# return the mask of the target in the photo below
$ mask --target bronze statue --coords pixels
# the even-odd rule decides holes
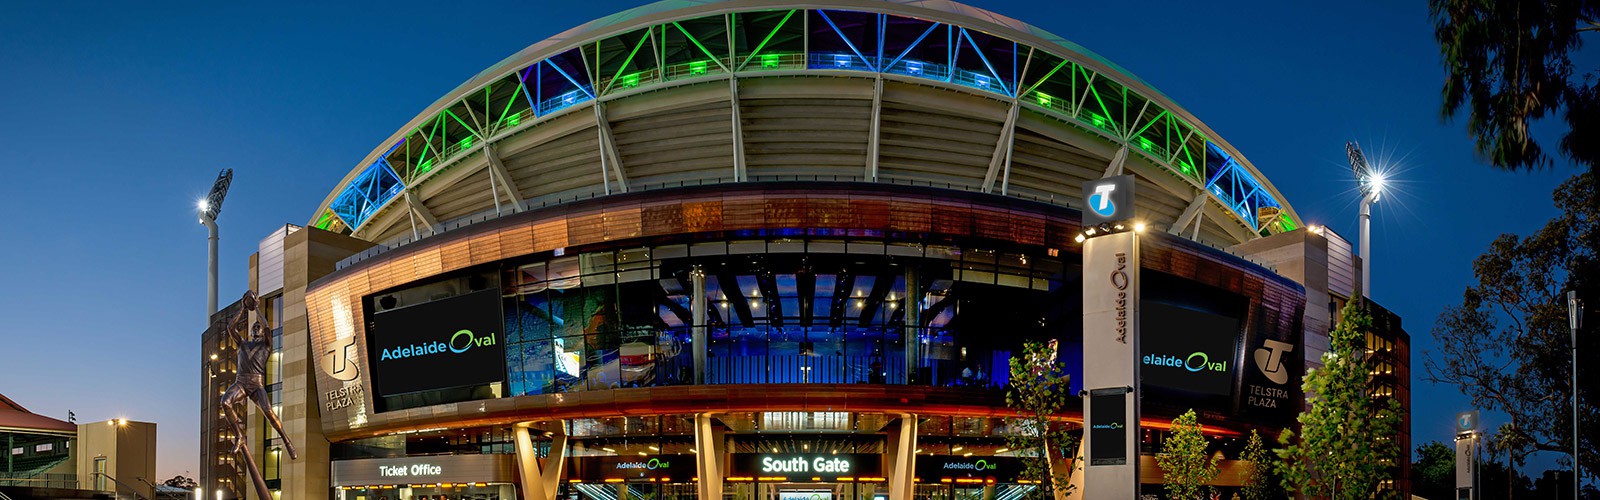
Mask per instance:
[[[270,338],[259,314],[254,324],[250,322],[251,312],[258,312],[258,301],[254,291],[246,291],[241,300],[241,308],[222,326],[238,345],[236,378],[223,394],[220,402],[227,418],[236,431],[233,452],[242,453],[260,497],[264,499],[272,498],[269,490],[249,448],[246,444],[247,439],[242,420],[234,409],[234,405],[247,398],[255,404],[282,439],[290,459],[297,459],[298,455],[295,447],[284,431],[281,421],[273,410],[265,385],[266,364],[272,348]],[[244,333],[247,328],[251,331],[247,338]]]

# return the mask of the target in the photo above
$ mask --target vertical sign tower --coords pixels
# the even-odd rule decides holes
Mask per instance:
[[[1084,387],[1088,393],[1085,419],[1088,428],[1085,437],[1084,498],[1109,499],[1133,499],[1138,497],[1138,425],[1139,403],[1138,381],[1140,274],[1139,240],[1140,226],[1133,223],[1133,176],[1125,175],[1104,178],[1084,184],[1083,233],[1080,237],[1083,259],[1083,346]]]

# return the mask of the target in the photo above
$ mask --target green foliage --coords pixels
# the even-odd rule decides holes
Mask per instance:
[[[1393,491],[1379,491],[1380,482],[1388,477],[1387,469],[1398,457],[1398,447],[1394,439],[1400,424],[1400,404],[1393,399],[1374,398],[1366,392],[1370,368],[1365,356],[1365,333],[1371,329],[1371,316],[1353,302],[1342,311],[1341,320],[1330,334],[1330,350],[1321,357],[1323,367],[1308,371],[1302,384],[1310,406],[1299,414],[1300,434],[1287,430],[1278,439],[1286,447],[1277,451],[1281,459],[1280,471],[1285,489],[1314,497],[1356,500],[1387,497]]]
[[[1569,129],[1560,144],[1561,154],[1593,169],[1600,166],[1600,144],[1593,140],[1600,132],[1600,87],[1596,87],[1591,68],[1574,68],[1570,56],[1581,44],[1580,33],[1597,30],[1600,2],[1587,0],[1493,1],[1471,0],[1430,0],[1430,10],[1435,26],[1435,34],[1448,74],[1443,90],[1443,114],[1447,118],[1466,110],[1469,130],[1475,139],[1477,152],[1495,166],[1507,170],[1534,170],[1550,164],[1550,157],[1531,135],[1529,125],[1551,114],[1563,113]]]
[[[1026,458],[1019,478],[1039,484],[1031,495],[1036,498],[1052,498],[1057,487],[1070,491],[1068,484],[1070,473],[1059,463],[1075,446],[1075,438],[1053,419],[1061,414],[1075,397],[1070,391],[1070,376],[1057,361],[1054,343],[1048,344],[1029,341],[1024,343],[1021,356],[1013,358],[1010,363],[1010,384],[1006,394],[1006,405],[1017,412],[1016,417],[1007,417],[1007,446],[1021,456]],[[1081,461],[1074,461],[1074,468],[1081,467]]]
[[[1431,441],[1417,447],[1415,459],[1412,464],[1413,480],[1413,494],[1426,498],[1455,498],[1455,473],[1454,450],[1448,445],[1435,441]]]
[[[1170,498],[1181,500],[1199,499],[1219,472],[1217,464],[1221,457],[1207,452],[1208,443],[1203,434],[1202,426],[1198,423],[1196,413],[1191,408],[1172,422],[1172,433],[1163,443],[1162,451],[1156,455],[1156,462],[1163,472],[1163,483]]]
[[[1589,311],[1578,337],[1580,352],[1593,353],[1600,349],[1600,321],[1595,321],[1595,304],[1600,303],[1600,200],[1594,172],[1571,177],[1553,194],[1558,215],[1525,237],[1504,233],[1474,263],[1475,283],[1464,291],[1461,304],[1444,309],[1431,332],[1438,349],[1425,356],[1426,381],[1455,385],[1481,409],[1507,415],[1509,423],[1493,432],[1488,442],[1494,451],[1507,453],[1509,465],[1519,466],[1532,451],[1551,451],[1568,455],[1572,454],[1572,383],[1571,339],[1565,292],[1575,289]],[[1600,425],[1584,425],[1580,430],[1583,470],[1593,479],[1600,463]],[[1600,370],[1578,370],[1578,387],[1600,387]],[[1600,416],[1600,398],[1586,397],[1580,401],[1580,413]],[[1585,416],[1585,423],[1595,422],[1594,417]]]
[[[1256,431],[1252,430],[1240,457],[1241,461],[1249,462],[1248,477],[1241,478],[1242,487],[1239,496],[1244,500],[1265,500],[1271,498],[1280,498],[1284,496],[1281,490],[1277,487],[1276,466],[1278,460],[1267,450],[1261,437]]]

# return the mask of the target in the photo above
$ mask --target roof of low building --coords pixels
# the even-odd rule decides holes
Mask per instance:
[[[77,426],[68,422],[32,413],[22,406],[0,393],[0,430],[42,431],[61,432],[76,432]]]

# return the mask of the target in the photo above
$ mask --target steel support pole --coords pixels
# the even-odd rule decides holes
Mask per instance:
[[[1372,193],[1363,196],[1360,206],[1360,230],[1360,253],[1362,260],[1362,272],[1361,297],[1370,298],[1370,271],[1372,264],[1372,260],[1370,252],[1370,219],[1371,205],[1375,201]]]
[[[205,325],[209,326],[212,318],[218,310],[217,302],[218,276],[218,227],[215,221],[202,215],[199,221],[208,228],[208,270],[207,293],[207,304]]]
[[[1579,389],[1577,377],[1578,363],[1577,349],[1578,349],[1577,337],[1582,315],[1581,306],[1575,290],[1567,291],[1570,333],[1572,369],[1571,374],[1573,437],[1573,498],[1578,499],[1581,492],[1579,429]]]
[[[703,269],[696,267],[690,274],[692,284],[691,309],[692,324],[691,329],[691,342],[693,366],[693,380],[695,385],[702,385],[706,383],[708,340],[706,333],[707,313],[707,302],[706,277]]]

